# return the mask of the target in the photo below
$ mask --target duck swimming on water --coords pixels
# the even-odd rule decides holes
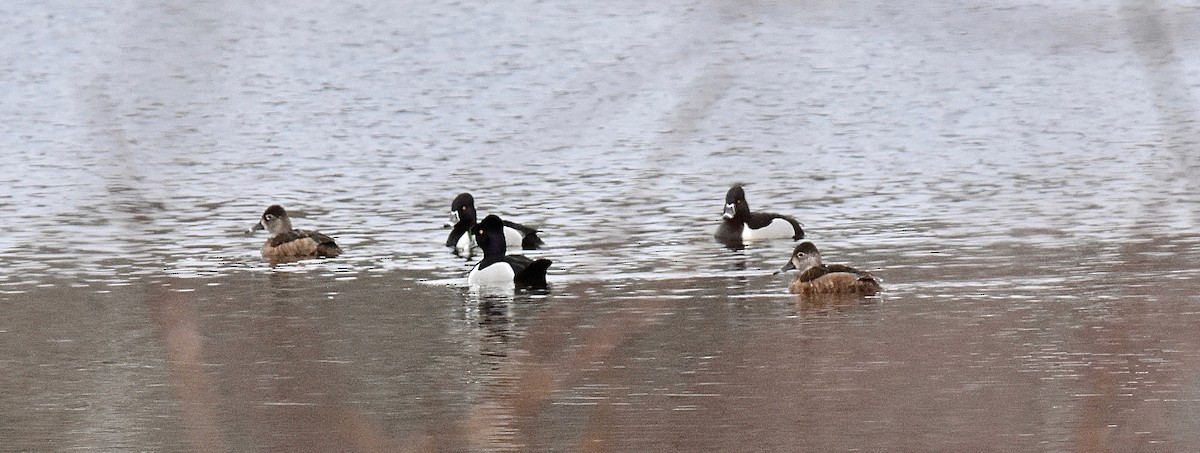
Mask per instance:
[[[854,294],[868,296],[876,294],[882,290],[878,280],[868,272],[843,265],[827,265],[822,263],[820,252],[812,242],[805,241],[796,246],[788,262],[777,273],[784,272],[795,269],[800,271],[789,285],[790,293],[805,295],[834,294]]]
[[[789,238],[796,240],[804,238],[804,232],[799,222],[793,217],[781,214],[766,212],[752,212],[746,199],[745,192],[741,185],[734,185],[727,192],[721,226],[717,230],[715,234],[716,239],[727,244],[737,244],[743,241],[749,241],[766,239]]]
[[[321,257],[327,257],[331,258],[340,255],[342,251],[332,238],[317,231],[294,229],[287,213],[280,205],[272,205],[265,210],[257,224],[250,228],[250,232],[266,229],[271,235],[261,248],[262,257],[272,263],[279,263]]]
[[[472,194],[463,192],[452,201],[450,217],[450,223],[453,227],[445,243],[445,247],[451,247],[457,256],[469,256],[478,245],[474,242],[475,236],[468,233],[477,223],[477,213]],[[522,249],[530,250],[539,248],[545,243],[537,236],[538,230],[534,228],[508,221],[503,221],[506,246],[519,244]]]
[[[487,286],[494,287],[520,287],[543,288],[547,287],[546,272],[552,262],[546,259],[532,259],[522,255],[507,255],[503,222],[497,215],[490,215],[470,230],[484,254],[484,258],[472,268],[467,277],[467,284],[473,287]]]

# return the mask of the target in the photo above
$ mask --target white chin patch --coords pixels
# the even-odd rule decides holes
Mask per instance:
[[[735,209],[734,204],[727,204],[723,213],[722,218],[725,219],[732,219],[736,212]]]

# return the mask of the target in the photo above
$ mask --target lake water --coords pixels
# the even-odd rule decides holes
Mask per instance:
[[[435,451],[1181,451],[1200,444],[1200,124],[1200,8],[1185,2],[680,1],[656,2],[5,2],[0,8],[0,147],[7,171],[0,173],[0,366],[0,450]],[[793,299],[778,274],[794,243],[768,240],[733,251],[712,240],[727,187],[744,182],[752,208],[794,214],[829,261],[869,269],[884,281],[881,297],[822,303]],[[554,260],[548,291],[479,295],[462,285],[471,264],[442,248],[450,200],[462,190],[474,193],[478,208],[541,228],[547,247],[527,254]],[[347,252],[340,258],[269,267],[258,255],[264,237],[242,234],[274,202],[288,207],[297,226],[330,233]]]

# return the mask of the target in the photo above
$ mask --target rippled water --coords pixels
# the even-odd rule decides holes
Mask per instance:
[[[3,3],[0,7],[0,130],[7,171],[0,174],[0,307],[1,441],[12,450],[776,450],[1170,450],[1200,444],[1200,304],[1197,92],[1200,88],[1200,7],[1171,2],[673,2],[414,3],[410,2]],[[885,281],[882,297],[821,304],[792,299],[776,270],[793,244],[774,240],[731,251],[712,240],[727,186],[745,182],[751,207],[797,215],[828,261],[869,269]],[[442,248],[449,202],[460,191],[474,192],[479,210],[540,227],[548,247],[528,254],[554,260],[549,291],[481,296],[461,286],[471,264]],[[328,232],[347,250],[341,258],[268,267],[257,254],[264,237],[242,234],[272,202],[287,206],[297,226]]]

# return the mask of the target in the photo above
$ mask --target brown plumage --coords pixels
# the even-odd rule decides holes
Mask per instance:
[[[882,290],[878,280],[868,272],[842,265],[826,265],[822,263],[819,251],[811,242],[804,242],[796,246],[788,263],[780,270],[781,272],[793,269],[801,269],[800,274],[795,277],[789,286],[790,292],[807,296],[826,294],[850,294],[867,296],[876,294]]]
[[[288,262],[320,257],[335,257],[341,254],[341,250],[332,238],[316,231],[293,229],[289,218],[285,210],[280,205],[272,205],[263,213],[258,224],[254,226],[252,230],[266,229],[271,235],[264,244],[261,250],[262,257],[272,263]]]

